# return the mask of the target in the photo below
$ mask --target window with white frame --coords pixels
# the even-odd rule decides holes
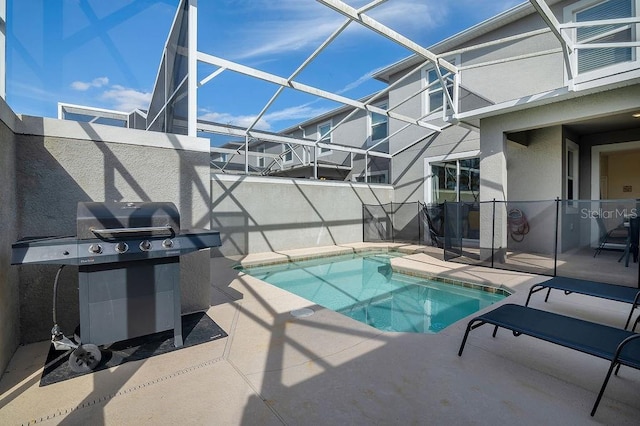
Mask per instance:
[[[426,188],[427,192],[425,199],[430,203],[457,202],[470,202],[474,203],[479,201],[480,193],[480,158],[476,156],[468,157],[468,153],[462,153],[459,155],[449,156],[445,158],[426,158],[426,170],[428,184]]]
[[[291,163],[293,160],[293,149],[291,145],[289,144],[282,144],[283,154],[282,158],[284,163]]]
[[[332,135],[331,131],[332,127],[332,123],[330,121],[318,125],[318,133],[319,137],[318,141],[325,144],[332,144]],[[320,152],[322,154],[331,152],[330,148],[321,147]]]
[[[212,161],[221,162],[227,162],[228,156],[226,153],[217,153],[212,156]]]
[[[258,167],[263,168],[265,167],[265,157],[263,156],[257,156],[257,163],[256,163]],[[265,147],[263,146],[261,146],[257,148],[257,152],[260,153],[265,153]]]
[[[388,175],[386,171],[381,171],[379,172],[370,172],[368,175],[368,183],[377,183],[384,184],[388,183]],[[365,174],[361,173],[360,175],[353,175],[352,178],[354,182],[365,182]]]
[[[569,140],[566,140],[566,190],[565,197],[568,201],[577,200],[579,197],[578,177],[579,167],[579,146],[575,143]]]
[[[432,68],[428,68],[423,71],[424,78],[427,88],[425,92],[425,113],[429,113],[434,112],[443,108],[446,102],[446,96],[441,82],[438,77],[437,70],[433,67]],[[447,91],[453,100],[454,82],[454,75],[446,69],[441,67],[440,72],[446,83],[446,87]],[[453,63],[455,61],[449,61]]]
[[[388,117],[385,115],[372,112],[370,115],[371,128],[370,129],[370,143],[373,144],[383,139],[387,138],[388,134]],[[380,108],[386,110],[388,109],[388,104],[387,102],[374,105]]]
[[[572,55],[573,65],[578,74],[590,73],[608,67],[628,63],[637,60],[637,47],[623,46],[613,46],[618,43],[629,43],[637,40],[637,33],[639,24],[627,22],[614,22],[620,19],[637,17],[640,0],[582,0],[564,9],[565,21],[578,24],[588,22],[607,21],[606,24],[571,27],[570,34],[573,41],[584,47],[576,49]],[[598,47],[589,47],[589,45],[598,45]],[[612,44],[611,48],[605,44]]]

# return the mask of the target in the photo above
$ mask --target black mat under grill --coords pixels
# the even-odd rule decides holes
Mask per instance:
[[[184,345],[178,349],[173,346],[173,329],[112,344],[107,350],[101,350],[102,358],[99,364],[93,371],[85,373],[77,373],[72,371],[67,363],[70,351],[56,351],[51,344],[40,383],[41,387],[80,376],[120,365],[127,362],[143,359],[222,338],[229,336],[203,311],[182,316],[182,330]]]

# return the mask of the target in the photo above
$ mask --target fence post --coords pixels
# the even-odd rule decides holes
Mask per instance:
[[[447,236],[447,230],[448,226],[447,221],[448,221],[447,214],[447,202],[448,201],[444,200],[442,210],[442,219],[443,223],[442,227],[443,231],[443,259],[444,261],[448,261],[447,254],[447,245],[448,247],[447,241],[448,243]]]
[[[365,206],[366,205],[362,204],[362,241],[363,243],[366,242],[365,239]]]
[[[494,251],[495,245],[494,247],[495,235],[495,214],[496,200],[497,199],[493,198],[492,207],[492,229],[491,250],[491,268],[494,268]]]
[[[391,205],[390,212],[390,219],[391,231],[392,243],[395,243],[395,213],[393,203],[392,201],[390,204]]]
[[[421,245],[422,241],[422,221],[420,215],[420,201],[418,201],[417,204],[417,211],[418,231],[418,245]]]
[[[556,199],[556,212],[555,233],[555,237],[554,258],[554,271],[553,276],[555,277],[557,273],[557,267],[558,245],[558,241],[559,219],[559,213],[560,199],[558,196]]]

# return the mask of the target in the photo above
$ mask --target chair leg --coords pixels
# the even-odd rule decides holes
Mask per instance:
[[[595,258],[601,252],[604,247],[605,242],[601,242],[595,252],[593,257]]]
[[[604,381],[598,395],[591,412],[591,416],[593,417],[594,416],[603,395],[606,387],[610,378],[612,372],[613,372],[614,368],[617,364],[616,359],[612,360],[612,361]]]

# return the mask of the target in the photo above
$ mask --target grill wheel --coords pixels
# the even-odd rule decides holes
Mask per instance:
[[[91,344],[85,344],[80,346],[71,353],[69,359],[69,365],[72,371],[79,373],[85,373],[94,369],[99,363],[101,359],[101,353],[97,345]]]

